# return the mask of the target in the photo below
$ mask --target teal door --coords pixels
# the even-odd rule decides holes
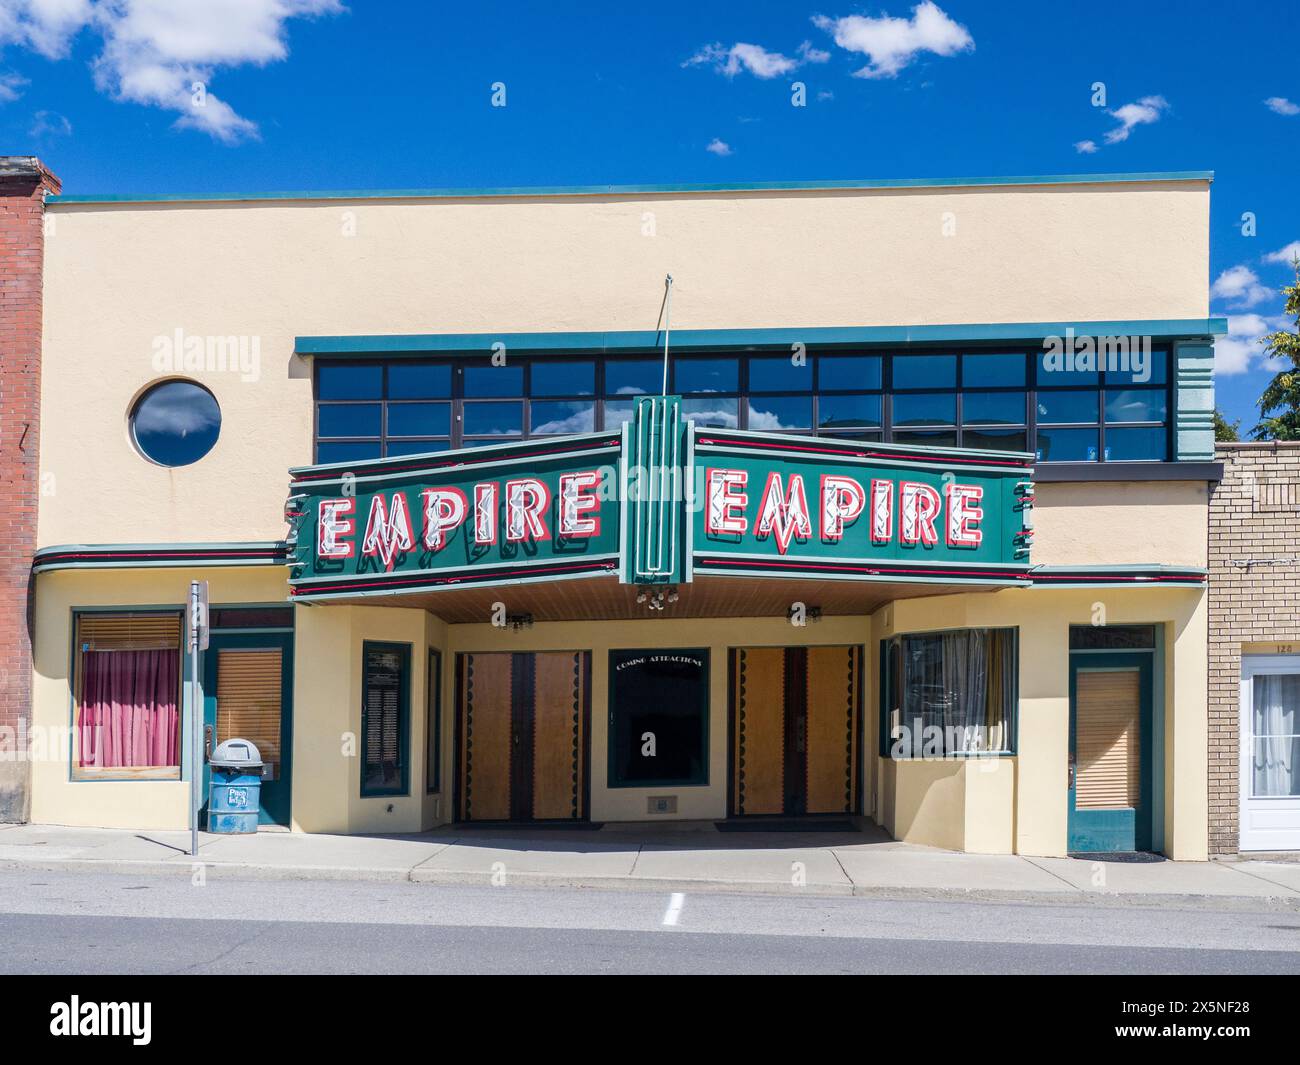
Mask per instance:
[[[289,825],[291,788],[293,633],[213,633],[204,659],[203,676],[205,711],[205,758],[203,781],[205,806],[210,773],[208,758],[219,743],[232,738],[250,739],[257,747],[265,765],[260,793],[259,824]]]
[[[1150,850],[1152,843],[1152,657],[1148,652],[1073,654],[1070,661],[1070,741],[1068,850],[1072,852],[1113,852]]]

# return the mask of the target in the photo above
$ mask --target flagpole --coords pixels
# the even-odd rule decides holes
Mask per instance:
[[[667,396],[668,373],[669,342],[671,326],[671,299],[673,279],[671,274],[666,274],[665,315],[665,331],[662,386],[661,395]]]

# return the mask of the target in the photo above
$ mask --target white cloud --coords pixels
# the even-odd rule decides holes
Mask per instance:
[[[1300,240],[1296,240],[1276,251],[1263,255],[1263,261],[1271,263],[1277,263],[1290,266],[1295,259],[1300,257]]]
[[[1300,104],[1297,104],[1284,97],[1269,97],[1264,102],[1265,106],[1277,114],[1285,116],[1291,116],[1300,115]]]
[[[810,41],[803,41],[796,50],[797,59],[755,44],[739,42],[727,48],[721,42],[705,45],[694,55],[682,63],[682,67],[709,65],[729,78],[746,71],[761,79],[771,79],[785,75],[806,64],[820,64],[828,62],[832,55],[827,51],[815,48]]]
[[[734,77],[743,71],[747,71],[762,79],[771,79],[792,72],[801,62],[777,52],[771,52],[758,45],[740,42],[726,48],[720,43],[706,45],[693,56],[684,62],[682,67],[710,64],[727,77]]]
[[[115,99],[178,112],[176,127],[198,129],[228,144],[257,135],[257,126],[207,89],[218,69],[250,64],[261,66],[287,58],[286,25],[289,19],[339,13],[343,9],[338,0],[93,0],[0,0],[0,47],[11,45],[27,48],[54,60],[66,57],[72,40],[85,29],[100,36],[103,46],[92,65],[96,87]]]
[[[163,434],[185,437],[191,433],[219,428],[220,415],[215,402],[195,403],[189,392],[170,389],[164,386],[151,394],[149,402],[140,405],[136,410],[133,421],[135,431],[140,435]]]
[[[1210,293],[1212,297],[1227,300],[1234,309],[1244,309],[1253,307],[1275,296],[1274,290],[1260,283],[1259,278],[1251,268],[1242,263],[1229,268],[1221,273],[1211,286]]]
[[[70,135],[72,131],[71,122],[61,114],[46,110],[40,110],[35,113],[33,123],[28,132],[33,139],[39,139],[52,136]]]
[[[1099,150],[1097,144],[1092,140],[1081,140],[1073,145],[1076,151],[1081,154],[1091,154],[1095,153]]]
[[[831,57],[831,52],[824,50],[815,48],[810,41],[805,40],[799,47],[797,51],[805,62],[820,64],[828,62]]]
[[[1260,340],[1264,335],[1287,328],[1288,323],[1285,318],[1269,318],[1256,314],[1228,316],[1228,334],[1217,339],[1215,345],[1215,374],[1227,376],[1244,373],[1254,368],[1276,371],[1265,356]]]
[[[48,59],[55,60],[65,58],[71,41],[96,15],[90,0],[0,0],[0,45],[13,44],[34,51]]]
[[[552,419],[532,428],[531,432],[535,435],[571,435],[591,432],[594,427],[594,410],[590,407],[584,407],[580,404],[571,405],[580,408],[564,417]],[[538,409],[535,404],[533,410]]]
[[[705,150],[720,157],[729,156],[733,154],[733,149],[726,143],[716,137],[707,145]]]
[[[854,77],[873,78],[894,78],[921,53],[926,52],[941,56],[950,56],[975,49],[974,40],[966,27],[954,21],[931,0],[925,0],[913,8],[911,19],[883,15],[879,17],[857,15],[835,18],[818,15],[813,17],[813,23],[831,35],[838,47],[868,56],[869,64],[854,72]]]
[[[13,72],[0,72],[0,104],[13,102],[22,96],[22,90],[29,84],[29,80]]]
[[[1107,144],[1115,144],[1128,139],[1132,129],[1139,125],[1155,123],[1170,106],[1164,96],[1154,95],[1144,97],[1133,103],[1126,104],[1107,113],[1121,123],[1118,128],[1108,131],[1104,138]]]

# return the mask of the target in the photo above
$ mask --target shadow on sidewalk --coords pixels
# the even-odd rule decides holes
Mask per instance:
[[[637,849],[684,852],[728,850],[737,851],[778,851],[796,849],[882,846],[905,847],[868,819],[840,820],[829,822],[781,820],[746,824],[745,829],[723,828],[715,821],[677,822],[670,824],[556,824],[538,825],[504,824],[467,824],[443,826],[420,834],[390,835],[365,837],[448,843],[463,848],[596,854]]]

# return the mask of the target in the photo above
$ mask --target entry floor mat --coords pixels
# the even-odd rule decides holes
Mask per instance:
[[[1147,852],[1069,852],[1068,857],[1075,859],[1102,862],[1140,864],[1162,862],[1167,860],[1163,855]]]
[[[767,832],[778,833],[782,832],[797,833],[832,832],[859,832],[860,830],[853,822],[846,820],[770,820],[736,819],[716,822],[716,827],[719,832]]]

